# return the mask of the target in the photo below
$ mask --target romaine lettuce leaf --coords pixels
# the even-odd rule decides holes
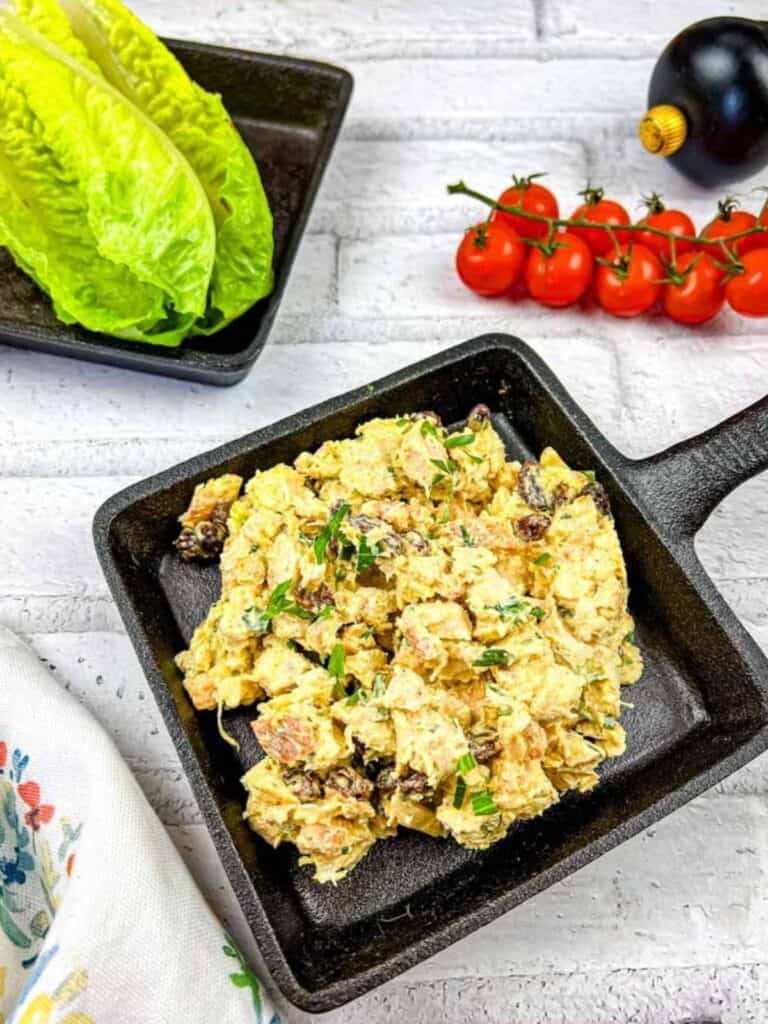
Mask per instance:
[[[166,309],[173,310],[180,323],[188,316],[198,317],[204,314],[215,252],[215,227],[206,194],[191,167],[160,129],[109,83],[13,15],[0,12],[0,60],[6,80],[19,91],[40,125],[43,142],[64,170],[78,185],[86,203],[87,221],[102,256],[129,269],[140,280],[164,292]]]
[[[28,106],[23,93],[8,80],[0,64],[0,244],[7,247],[17,263],[50,295],[57,316],[66,323],[79,322],[88,329],[132,340],[177,345],[185,334],[185,325],[167,323],[164,292],[137,279],[128,268],[102,257],[88,223],[86,200],[78,185],[44,142],[42,127]]]
[[[61,6],[76,37],[75,44],[84,45],[92,62],[98,64],[107,80],[131,100],[168,135],[198,174],[210,201],[217,228],[217,244],[208,309],[197,325],[195,333],[213,333],[272,290],[273,231],[271,214],[256,164],[218,96],[206,92],[190,79],[183,67],[148,28],[117,0],[61,0]],[[66,33],[56,12],[57,0],[15,0],[17,12],[38,30],[61,44]]]

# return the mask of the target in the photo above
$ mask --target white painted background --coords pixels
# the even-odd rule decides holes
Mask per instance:
[[[633,456],[649,453],[713,424],[763,395],[768,377],[768,325],[727,316],[695,333],[656,319],[623,324],[593,311],[546,312],[532,305],[479,300],[460,288],[451,263],[461,228],[479,214],[474,204],[445,196],[444,185],[460,177],[494,191],[513,173],[547,170],[567,209],[588,177],[635,207],[639,193],[657,189],[688,206],[700,224],[716,198],[695,190],[641,151],[633,136],[654,58],[666,40],[689,21],[721,12],[764,17],[762,0],[616,3],[612,0],[358,0],[197,0],[133,0],[138,13],[164,34],[335,60],[352,70],[357,84],[343,137],[326,179],[268,347],[248,380],[233,390],[219,390],[0,348],[0,622],[25,633],[62,683],[109,729],[208,896],[245,943],[235,909],[195,805],[99,571],[90,541],[91,515],[102,499],[132,480],[490,328],[518,332],[543,355],[611,441]],[[501,920],[330,1018],[329,1022],[435,1024],[648,1024],[764,1021],[768,1016],[768,758],[763,758],[655,827]],[[768,650],[768,476],[742,487],[716,512],[698,539],[702,560],[751,633]]]

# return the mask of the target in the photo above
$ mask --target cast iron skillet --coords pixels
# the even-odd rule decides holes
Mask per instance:
[[[353,392],[331,400],[141,482],[111,498],[95,515],[95,540],[102,566],[203,812],[234,890],[278,985],[289,999],[311,1012],[331,1009],[383,982],[496,917],[661,818],[757,755],[768,746],[768,663],[704,573],[694,551],[693,537],[711,511],[732,488],[768,466],[768,397],[710,431],[643,461],[628,460],[603,438],[535,353],[514,337],[487,334]],[[629,737],[626,755],[605,765],[600,785],[588,795],[570,793],[540,818],[514,826],[506,840],[486,852],[470,852],[451,842],[402,831],[398,837],[378,844],[352,874],[336,887],[315,884],[289,848],[271,849],[244,825],[240,774],[260,756],[247,724],[254,711],[229,712],[227,726],[243,741],[240,756],[218,738],[212,713],[196,713],[185,695],[173,660],[218,593],[217,569],[183,565],[171,551],[178,521],[197,483],[224,471],[248,476],[330,439],[349,437],[358,421],[432,408],[448,423],[458,423],[476,402],[486,402],[512,457],[536,456],[551,443],[573,467],[594,469],[608,490],[628,565],[637,638],[646,661],[646,672],[629,697],[636,705],[622,716]]]
[[[232,385],[246,377],[265,344],[280,303],[309,214],[339,132],[352,90],[352,78],[344,69],[312,61],[262,54],[191,42],[165,41],[195,81],[208,90],[220,93],[231,116],[256,159],[274,218],[274,290],[224,329],[211,337],[190,338],[176,349],[111,339],[58,321],[46,296],[15,266],[9,254],[0,248],[0,343],[215,385]]]

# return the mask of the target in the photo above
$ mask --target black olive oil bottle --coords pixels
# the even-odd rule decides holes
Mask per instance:
[[[656,65],[650,82],[648,98],[649,109],[639,126],[640,139],[649,152],[666,157],[680,171],[698,184],[715,187],[739,181],[757,173],[768,163],[768,23],[733,17],[719,17],[699,21],[678,34],[664,50]]]

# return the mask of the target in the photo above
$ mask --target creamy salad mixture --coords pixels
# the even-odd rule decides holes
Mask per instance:
[[[605,491],[590,472],[570,469],[552,448],[544,449],[539,462],[508,461],[487,407],[477,406],[463,429],[449,432],[431,412],[360,424],[353,439],[326,442],[316,451],[256,473],[243,489],[239,476],[223,476],[198,487],[177,546],[184,557],[221,555],[222,592],[179,660],[189,695],[199,710],[256,705],[252,727],[266,756],[244,775],[249,823],[269,844],[293,843],[320,881],[337,881],[350,871],[374,844],[403,826],[481,849],[502,839],[514,821],[539,815],[569,789],[587,791],[597,784],[599,763],[624,752],[625,734],[620,722],[621,686],[638,680],[643,667],[627,608],[627,574]]]

